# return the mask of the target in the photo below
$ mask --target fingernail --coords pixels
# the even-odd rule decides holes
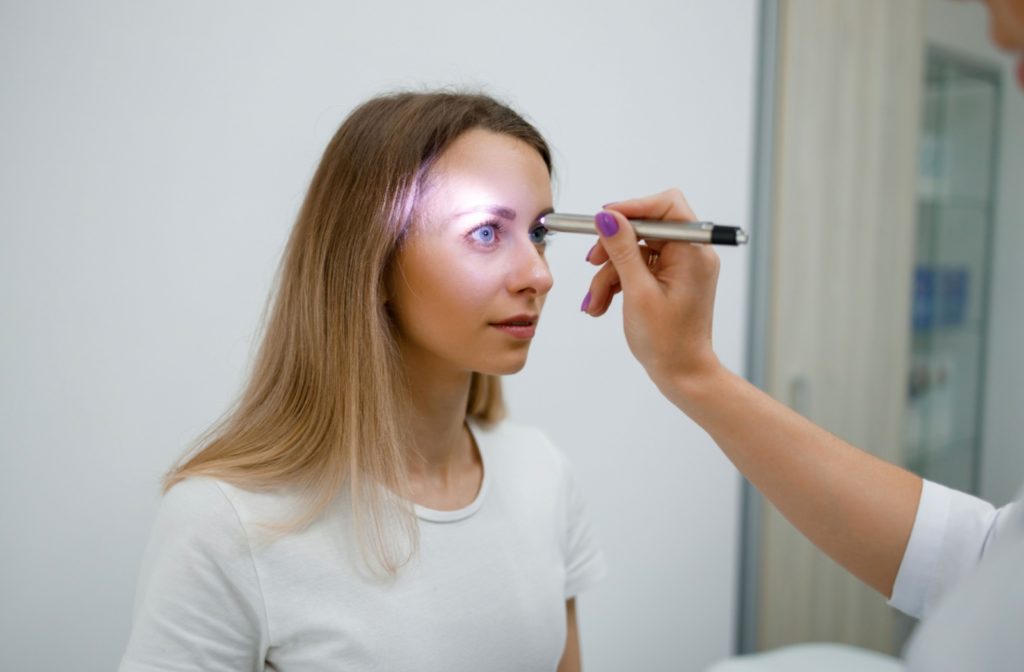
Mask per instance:
[[[590,304],[591,300],[591,293],[589,290],[584,297],[580,310],[583,312],[586,312]]]
[[[602,209],[605,209],[612,205],[614,205],[619,202],[614,201],[612,202],[607,203],[603,205],[602,204]]]
[[[619,226],[617,221],[614,216],[607,212],[602,211],[596,215],[595,219],[597,227],[604,236],[608,237],[613,236],[618,232]]]
[[[586,261],[590,261],[589,260],[592,254],[596,248],[596,245],[593,245],[588,251],[585,258]]]

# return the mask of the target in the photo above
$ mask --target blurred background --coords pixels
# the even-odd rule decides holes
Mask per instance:
[[[467,0],[361,3],[2,1],[0,7],[0,439],[4,467],[0,475],[0,645],[11,670],[115,669],[128,638],[135,581],[166,468],[226,409],[240,389],[283,245],[323,148],[349,110],[368,97],[397,88],[474,87],[506,100],[533,120],[555,149],[557,209],[591,213],[608,201],[679,186],[700,216],[751,230],[751,247],[724,251],[716,314],[716,348],[727,364],[838,435],[927,476],[1003,504],[1012,497],[1024,465],[1011,432],[1013,383],[1024,378],[1024,317],[1014,296],[1024,272],[1011,253],[1023,249],[1024,104],[1004,58],[990,46],[983,7],[949,0],[856,0],[530,1],[506,9]],[[584,237],[560,236],[548,250],[556,281],[527,369],[506,381],[511,417],[544,428],[572,459],[612,571],[604,583],[578,600],[583,655],[588,670],[698,670],[729,655],[806,641],[839,641],[895,653],[913,626],[809,546],[748,487],[702,432],[659,396],[625,348],[618,308],[596,321],[577,312],[590,278]]]
[[[1020,406],[1013,401],[1024,367],[1018,348],[1024,329],[1017,291],[1024,283],[1024,274],[1012,251],[1022,249],[1024,101],[1007,59],[990,44],[985,8],[979,3],[927,1],[791,1],[762,4],[760,117],[753,212],[761,225],[752,262],[751,326],[747,375],[777,398],[856,445],[929,478],[1003,505],[1013,498],[1024,468],[1024,458],[1011,428]],[[756,651],[804,641],[837,641],[897,654],[914,624],[812,547],[772,508],[745,485],[738,649]]]

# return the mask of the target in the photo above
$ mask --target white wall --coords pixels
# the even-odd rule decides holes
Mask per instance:
[[[1024,289],[1024,266],[1019,258],[1024,248],[1024,191],[1020,187],[1024,179],[1024,92],[1016,82],[1013,59],[997,50],[989,38],[987,13],[981,5],[940,0],[931,0],[926,11],[926,39],[930,42],[1002,66],[1004,71],[1001,139],[998,171],[995,237],[990,304],[990,316],[983,424],[981,494],[991,501],[1001,504],[1013,499],[1024,478],[1024,446],[1020,440],[1021,382],[1024,378],[1024,358],[1021,354],[1021,344],[1024,340],[1024,314],[1020,292]]]
[[[392,3],[299,3],[105,2],[6,2],[0,8],[0,392],[0,531],[2,535],[0,637],[5,670],[113,670],[127,640],[136,571],[158,501],[158,478],[187,445],[225,409],[243,381],[254,334],[285,238],[323,147],[347,112],[364,98],[396,86],[480,84],[527,112],[554,145],[559,176],[556,207],[589,213],[607,201],[679,185],[700,214],[733,224],[748,221],[757,3],[753,0],[528,2],[499,9],[472,0]],[[732,648],[738,539],[738,478],[708,438],[659,397],[627,353],[617,311],[597,322],[577,312],[588,281],[587,240],[562,236],[549,251],[557,282],[527,370],[507,383],[513,417],[544,427],[568,451],[578,471],[613,572],[580,606],[584,654],[589,670],[691,670],[727,654]],[[716,326],[719,353],[733,368],[742,368],[747,262],[744,251],[725,251]]]

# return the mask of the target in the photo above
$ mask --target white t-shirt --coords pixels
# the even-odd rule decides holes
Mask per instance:
[[[1024,517],[1023,490],[1017,501],[999,509],[980,499],[925,480],[913,530],[896,579],[890,604],[922,620],[905,651],[908,669],[930,672],[1024,670]]]
[[[566,601],[598,581],[606,570],[592,535],[583,502],[565,457],[538,431],[503,422],[492,429],[471,426],[483,461],[483,481],[476,500],[459,511],[435,511],[416,506],[421,537],[419,555],[392,580],[369,578],[352,535],[347,504],[338,502],[311,527],[268,544],[259,523],[281,519],[284,512],[294,513],[295,500],[282,493],[253,493],[210,479],[188,479],[175,486],[162,501],[141,570],[130,639],[120,672],[151,672],[159,670],[276,670],[280,672],[362,670],[413,671],[555,670],[566,643]]]

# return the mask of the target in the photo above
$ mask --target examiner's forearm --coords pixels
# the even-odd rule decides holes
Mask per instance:
[[[857,577],[889,598],[914,522],[922,486],[921,478],[852,446],[804,418],[728,370],[721,368],[703,378],[662,387],[667,397],[708,432],[729,459],[779,511],[811,541]]]

